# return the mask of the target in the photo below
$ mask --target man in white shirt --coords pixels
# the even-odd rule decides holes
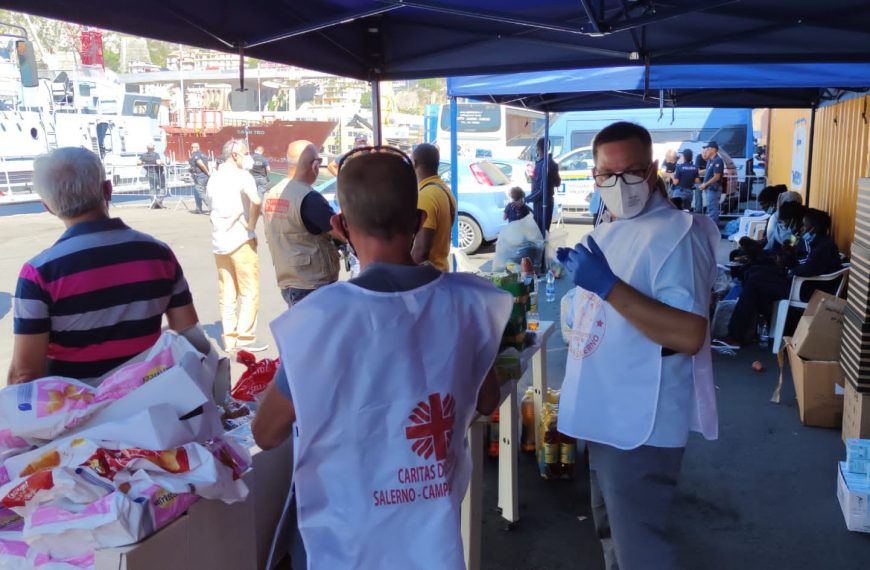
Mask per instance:
[[[208,181],[207,194],[211,206],[210,217],[213,227],[213,248],[218,272],[219,302],[223,331],[224,348],[228,351],[242,349],[254,352],[265,350],[269,346],[256,340],[256,331],[259,306],[259,262],[255,229],[260,213],[261,199],[257,191],[256,183],[249,171],[253,161],[244,141],[231,140],[222,148],[224,161]]]
[[[588,441],[593,514],[608,570],[672,570],[678,567],[669,533],[670,513],[677,487],[681,462],[690,431],[700,432],[706,439],[717,439],[718,425],[709,342],[708,319],[712,287],[716,274],[715,250],[720,237],[711,219],[679,211],[669,202],[663,181],[658,178],[649,133],[639,125],[620,121],[602,130],[593,140],[594,180],[603,201],[616,220],[599,226],[572,250],[561,248],[557,255],[576,285],[573,324],[560,403],[559,432]]]

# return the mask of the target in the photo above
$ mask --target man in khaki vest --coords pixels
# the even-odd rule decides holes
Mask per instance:
[[[335,213],[324,197],[311,187],[317,178],[322,161],[315,146],[307,141],[301,140],[290,144],[288,148],[288,171],[292,177],[283,180],[266,193],[264,213],[267,239],[282,296],[290,308],[318,288],[337,281],[339,269],[339,257],[337,249],[332,240],[330,220]]]

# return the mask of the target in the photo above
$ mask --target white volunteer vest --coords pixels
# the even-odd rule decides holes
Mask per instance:
[[[661,383],[662,347],[646,337],[606,302],[593,293],[579,288],[575,297],[574,320],[560,402],[559,430],[568,435],[625,449],[633,449],[642,445],[649,439],[654,427]],[[635,218],[599,225],[591,234],[604,252],[613,271],[619,278],[647,296],[654,297],[653,284],[665,262],[681,240],[689,239],[689,231],[703,231],[708,244],[714,253],[719,232],[708,219],[699,219],[693,230],[693,216],[662,203],[653,205],[650,210]],[[709,439],[717,438],[718,428],[708,331],[708,337],[704,347],[693,359],[694,395],[691,429],[700,432]],[[712,290],[714,275],[711,271],[708,281]]]
[[[378,293],[344,282],[323,287],[273,321],[272,328],[288,378],[297,415],[294,468],[299,530],[306,548],[309,570],[331,570],[388,568],[446,570],[465,568],[460,528],[460,505],[468,483],[471,467],[466,432],[473,418],[482,381],[494,362],[513,303],[512,297],[474,275],[446,273],[421,288],[399,293]]]

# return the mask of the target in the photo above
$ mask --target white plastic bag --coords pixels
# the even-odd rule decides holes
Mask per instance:
[[[722,300],[717,304],[711,325],[711,338],[724,338],[728,337],[728,327],[732,316],[736,307],[737,300]]]
[[[534,265],[541,260],[544,247],[544,239],[532,215],[528,214],[524,218],[511,222],[501,229],[496,245],[496,250],[492,268],[496,272],[503,271],[508,262],[514,262],[519,265],[523,257],[530,257]]]

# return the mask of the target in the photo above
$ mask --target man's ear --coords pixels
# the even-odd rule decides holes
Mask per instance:
[[[45,201],[41,202],[45,210],[49,213],[56,216],[56,215],[48,205]]]
[[[103,187],[104,197],[107,202],[111,201],[113,190],[112,182],[109,180],[105,180],[103,183]]]
[[[341,214],[335,214],[330,218],[330,222],[333,232],[337,235],[344,241],[349,241],[348,236],[343,223],[342,224],[343,218]]]

